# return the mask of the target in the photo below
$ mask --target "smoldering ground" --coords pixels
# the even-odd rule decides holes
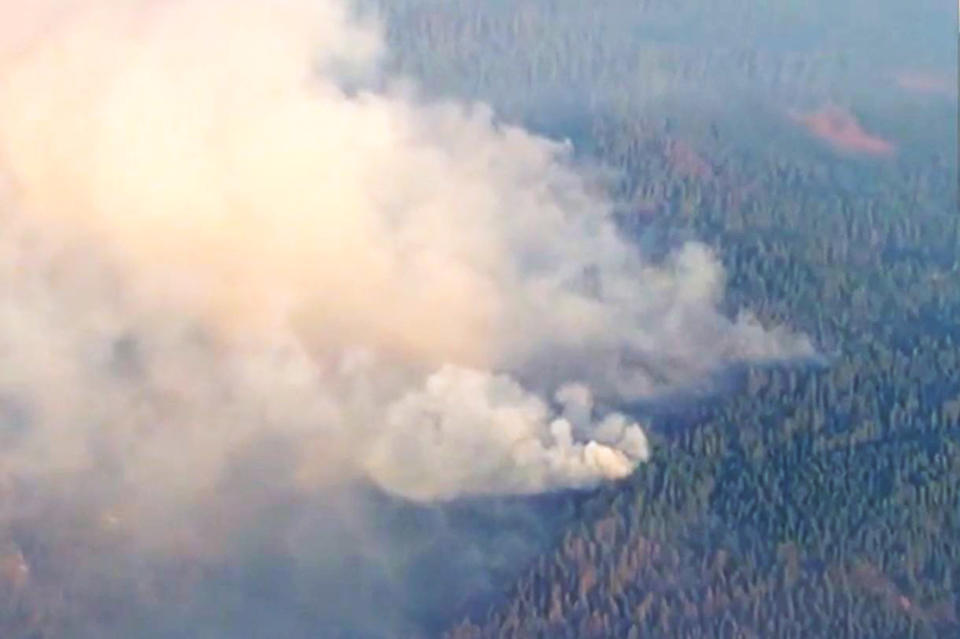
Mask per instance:
[[[3,0],[0,4],[0,158],[6,183],[0,217],[0,352],[2,522],[14,571],[4,623],[65,636],[290,636],[395,634],[430,610],[453,609],[529,552],[530,540],[549,538],[551,521],[526,508],[492,508],[503,496],[532,495],[624,477],[651,454],[644,430],[615,406],[702,382],[733,362],[809,357],[810,341],[782,327],[762,327],[746,313],[733,320],[719,312],[724,272],[708,248],[692,241],[655,263],[622,237],[611,218],[612,206],[570,165],[568,148],[498,122],[486,106],[422,100],[410,81],[385,77],[378,65],[384,46],[376,20],[340,0],[80,0],[29,4]],[[451,501],[487,498],[451,521]],[[425,545],[428,540],[446,549],[443,574]]]

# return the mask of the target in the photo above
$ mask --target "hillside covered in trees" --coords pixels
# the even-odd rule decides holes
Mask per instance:
[[[176,521],[140,521],[164,552],[143,553],[116,504],[122,489],[83,491],[116,471],[114,456],[89,476],[54,475],[35,481],[0,480],[0,639],[79,637],[287,637],[451,639],[942,638],[960,637],[960,211],[958,207],[956,14],[940,0],[729,0],[356,0],[381,16],[387,41],[383,82],[412,79],[421,102],[449,99],[489,103],[495,120],[573,143],[570,163],[613,201],[618,233],[658,266],[686,240],[704,241],[722,262],[727,280],[721,310],[730,317],[747,308],[763,326],[785,325],[810,337],[818,357],[766,365],[739,363],[699,386],[615,408],[643,424],[652,456],[627,477],[586,490],[415,502],[368,484],[309,494],[291,479],[296,447],[268,438],[230,458],[226,473]],[[0,444],[12,446],[31,416],[0,391]],[[120,375],[138,378],[136,340],[130,337],[111,352]]]
[[[654,458],[629,479],[590,496],[555,550],[544,552],[491,608],[473,610],[445,636],[454,639],[489,637],[952,637],[960,633],[960,220],[957,205],[955,46],[949,31],[930,37],[935,21],[950,13],[925,5],[900,12],[890,3],[834,3],[813,9],[744,1],[707,9],[703,3],[643,3],[621,13],[591,4],[523,2],[518,5],[414,2],[394,4],[399,66],[438,90],[491,99],[519,119],[574,140],[583,158],[613,170],[608,183],[622,204],[621,227],[653,252],[690,236],[709,240],[728,267],[730,309],[750,306],[765,320],[787,321],[812,335],[826,357],[820,367],[746,367],[730,376],[731,394],[637,407],[656,431]],[[890,155],[838,148],[785,113],[834,103],[894,150]],[[898,74],[911,67],[939,72],[937,83],[907,82]]]
[[[645,234],[662,225],[718,240],[727,262],[735,299],[748,300],[767,318],[789,318],[814,335],[828,354],[824,368],[748,368],[738,373],[733,395],[714,401],[688,403],[687,409],[649,407],[658,436],[654,458],[625,483],[606,488],[585,506],[588,516],[566,533],[559,549],[544,556],[515,585],[507,602],[451,632],[449,637],[819,637],[950,637],[960,631],[960,375],[960,223],[954,203],[955,175],[947,144],[923,164],[900,166],[821,157],[737,166],[703,155],[704,175],[689,176],[688,162],[671,162],[677,148],[709,148],[659,131],[633,148],[644,148],[642,165],[632,175],[670,177],[625,185],[657,211],[640,224]]]

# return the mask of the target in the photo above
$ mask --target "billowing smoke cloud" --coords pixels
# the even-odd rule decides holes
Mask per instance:
[[[803,356],[812,350],[805,339],[726,319],[715,310],[723,287],[723,271],[705,247],[689,243],[665,265],[651,265],[617,234],[602,200],[569,168],[563,147],[494,121],[484,107],[422,103],[407,90],[347,90],[375,74],[380,42],[377,30],[340,1],[93,0],[32,5],[4,1],[0,149],[13,186],[3,223],[2,388],[30,414],[31,427],[4,456],[5,465],[20,472],[77,470],[113,457],[134,484],[194,492],[217,477],[227,455],[259,432],[281,432],[303,443],[298,475],[306,481],[365,472],[389,491],[424,499],[476,492],[533,492],[623,476],[648,454],[641,430],[616,414],[599,418],[582,409],[573,421],[511,378],[533,380],[543,388],[579,383],[608,399],[634,399],[701,379],[733,360]]]
[[[0,0],[0,165],[6,181],[0,203],[0,469],[5,485],[44,485],[69,479],[88,489],[72,503],[99,529],[129,531],[138,542],[180,554],[219,554],[263,505],[279,501],[269,487],[336,494],[337,487],[370,481],[388,493],[423,502],[473,495],[529,494],[623,477],[651,454],[642,428],[626,417],[602,408],[697,384],[735,361],[791,358],[812,354],[810,342],[781,328],[766,330],[745,314],[732,321],[717,311],[724,283],[722,267],[705,246],[690,242],[664,262],[650,263],[616,231],[608,203],[571,167],[566,147],[496,122],[485,106],[422,101],[408,82],[378,77],[382,42],[376,25],[339,0],[87,0],[31,2]],[[255,454],[269,440],[285,451],[268,464]],[[255,474],[263,488],[236,479],[264,466],[272,472]]]

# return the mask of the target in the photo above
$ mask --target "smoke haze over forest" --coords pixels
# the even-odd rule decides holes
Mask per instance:
[[[52,624],[54,636],[316,636],[318,630],[385,637],[416,625],[415,615],[495,589],[492,576],[551,540],[553,521],[539,510],[555,493],[624,479],[657,453],[636,406],[667,397],[710,394],[736,365],[820,361],[813,339],[786,322],[761,321],[748,307],[728,309],[726,270],[715,248],[693,237],[650,252],[615,222],[617,203],[569,144],[521,127],[536,115],[500,118],[497,102],[510,112],[509,96],[476,96],[406,66],[396,13],[340,0],[90,0],[0,1],[0,523],[23,577],[17,591],[29,613]],[[429,587],[441,559],[427,545],[461,554],[449,560],[449,583]]]

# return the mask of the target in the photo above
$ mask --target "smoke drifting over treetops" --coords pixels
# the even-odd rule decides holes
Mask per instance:
[[[275,479],[307,489],[369,479],[390,493],[417,500],[448,499],[463,495],[535,493],[625,476],[650,453],[642,429],[626,417],[594,408],[652,396],[700,382],[732,362],[803,357],[814,353],[809,341],[782,328],[764,329],[746,314],[732,321],[718,311],[724,283],[722,267],[704,245],[687,243],[664,262],[651,264],[614,228],[608,203],[569,165],[566,147],[497,122],[484,106],[421,101],[407,82],[377,77],[382,44],[375,21],[360,18],[341,0],[89,0],[32,2],[0,0],[0,163],[6,178],[0,228],[0,472],[19,481],[93,472],[116,500],[139,514],[217,498],[232,460],[266,436],[282,439],[295,452]]]

